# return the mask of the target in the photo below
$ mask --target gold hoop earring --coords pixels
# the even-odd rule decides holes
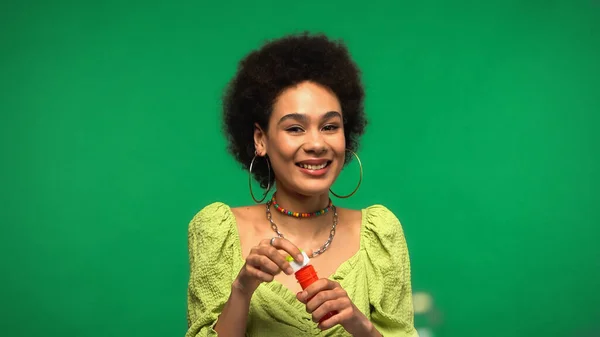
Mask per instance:
[[[363,176],[363,169],[362,164],[359,157],[358,156],[354,151],[350,150],[345,150],[348,151],[355,156],[354,157],[357,159],[360,169],[360,173],[358,185],[356,187],[350,194],[344,196],[336,194],[336,193],[331,190],[331,188],[329,189],[330,191],[335,197],[343,199],[348,198],[355,194],[356,192],[359,188],[362,182]]]
[[[250,194],[253,200],[257,203],[262,203],[265,199],[267,195],[271,188],[271,176],[270,172],[271,172],[270,164],[268,158],[267,159],[265,155],[265,159],[268,167],[268,186],[262,197],[262,199],[258,200],[254,195],[252,188],[252,170],[254,163],[254,162],[258,155],[257,155],[255,151],[255,155],[252,160],[249,167],[249,186]]]

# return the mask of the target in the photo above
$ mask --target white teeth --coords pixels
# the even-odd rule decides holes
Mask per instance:
[[[327,162],[324,163],[320,165],[313,165],[303,164],[299,164],[300,167],[311,170],[316,170],[321,169],[327,166]]]

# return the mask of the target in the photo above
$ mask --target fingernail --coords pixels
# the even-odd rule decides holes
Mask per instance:
[[[286,269],[286,273],[290,275],[293,274],[293,269],[290,267]]]
[[[303,256],[304,255],[301,254],[297,255],[296,259],[298,262],[302,262],[303,258]]]
[[[307,292],[305,291],[303,291],[300,296],[303,300],[304,299],[307,297]]]

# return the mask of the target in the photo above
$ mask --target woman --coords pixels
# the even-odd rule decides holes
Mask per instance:
[[[341,209],[331,203],[330,188],[344,166],[354,155],[366,123],[363,108],[364,93],[359,71],[342,43],[333,41],[322,35],[301,34],[288,36],[268,43],[243,59],[224,96],[224,127],[232,154],[267,191],[257,201],[261,204],[233,209],[222,203],[209,204],[192,219],[189,229],[190,278],[188,296],[188,336],[306,336],[311,334],[329,336],[414,336],[409,257],[403,231],[397,218],[385,207],[376,205],[360,210]],[[298,285],[286,256],[292,257],[299,263],[303,262],[302,249],[321,278],[304,290]],[[335,315],[322,320],[329,312]],[[266,195],[276,188],[271,198]]]

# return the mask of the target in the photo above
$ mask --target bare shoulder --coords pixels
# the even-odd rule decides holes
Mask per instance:
[[[261,216],[264,217],[264,205],[251,205],[247,206],[243,206],[230,208],[235,217],[239,227],[242,229],[246,229],[250,226],[257,223],[261,218]]]
[[[243,257],[247,256],[250,252],[251,248],[262,239],[264,238],[264,234],[267,229],[271,230],[270,227],[265,225],[266,218],[265,217],[264,205],[254,205],[231,208],[231,210],[236,220]]]
[[[351,209],[347,208],[336,207],[339,217],[343,216],[349,220],[360,220],[362,216],[362,211],[360,210]]]
[[[357,210],[337,207],[338,214],[340,221],[340,223],[348,226],[355,230],[360,231],[362,223],[362,210]]]

